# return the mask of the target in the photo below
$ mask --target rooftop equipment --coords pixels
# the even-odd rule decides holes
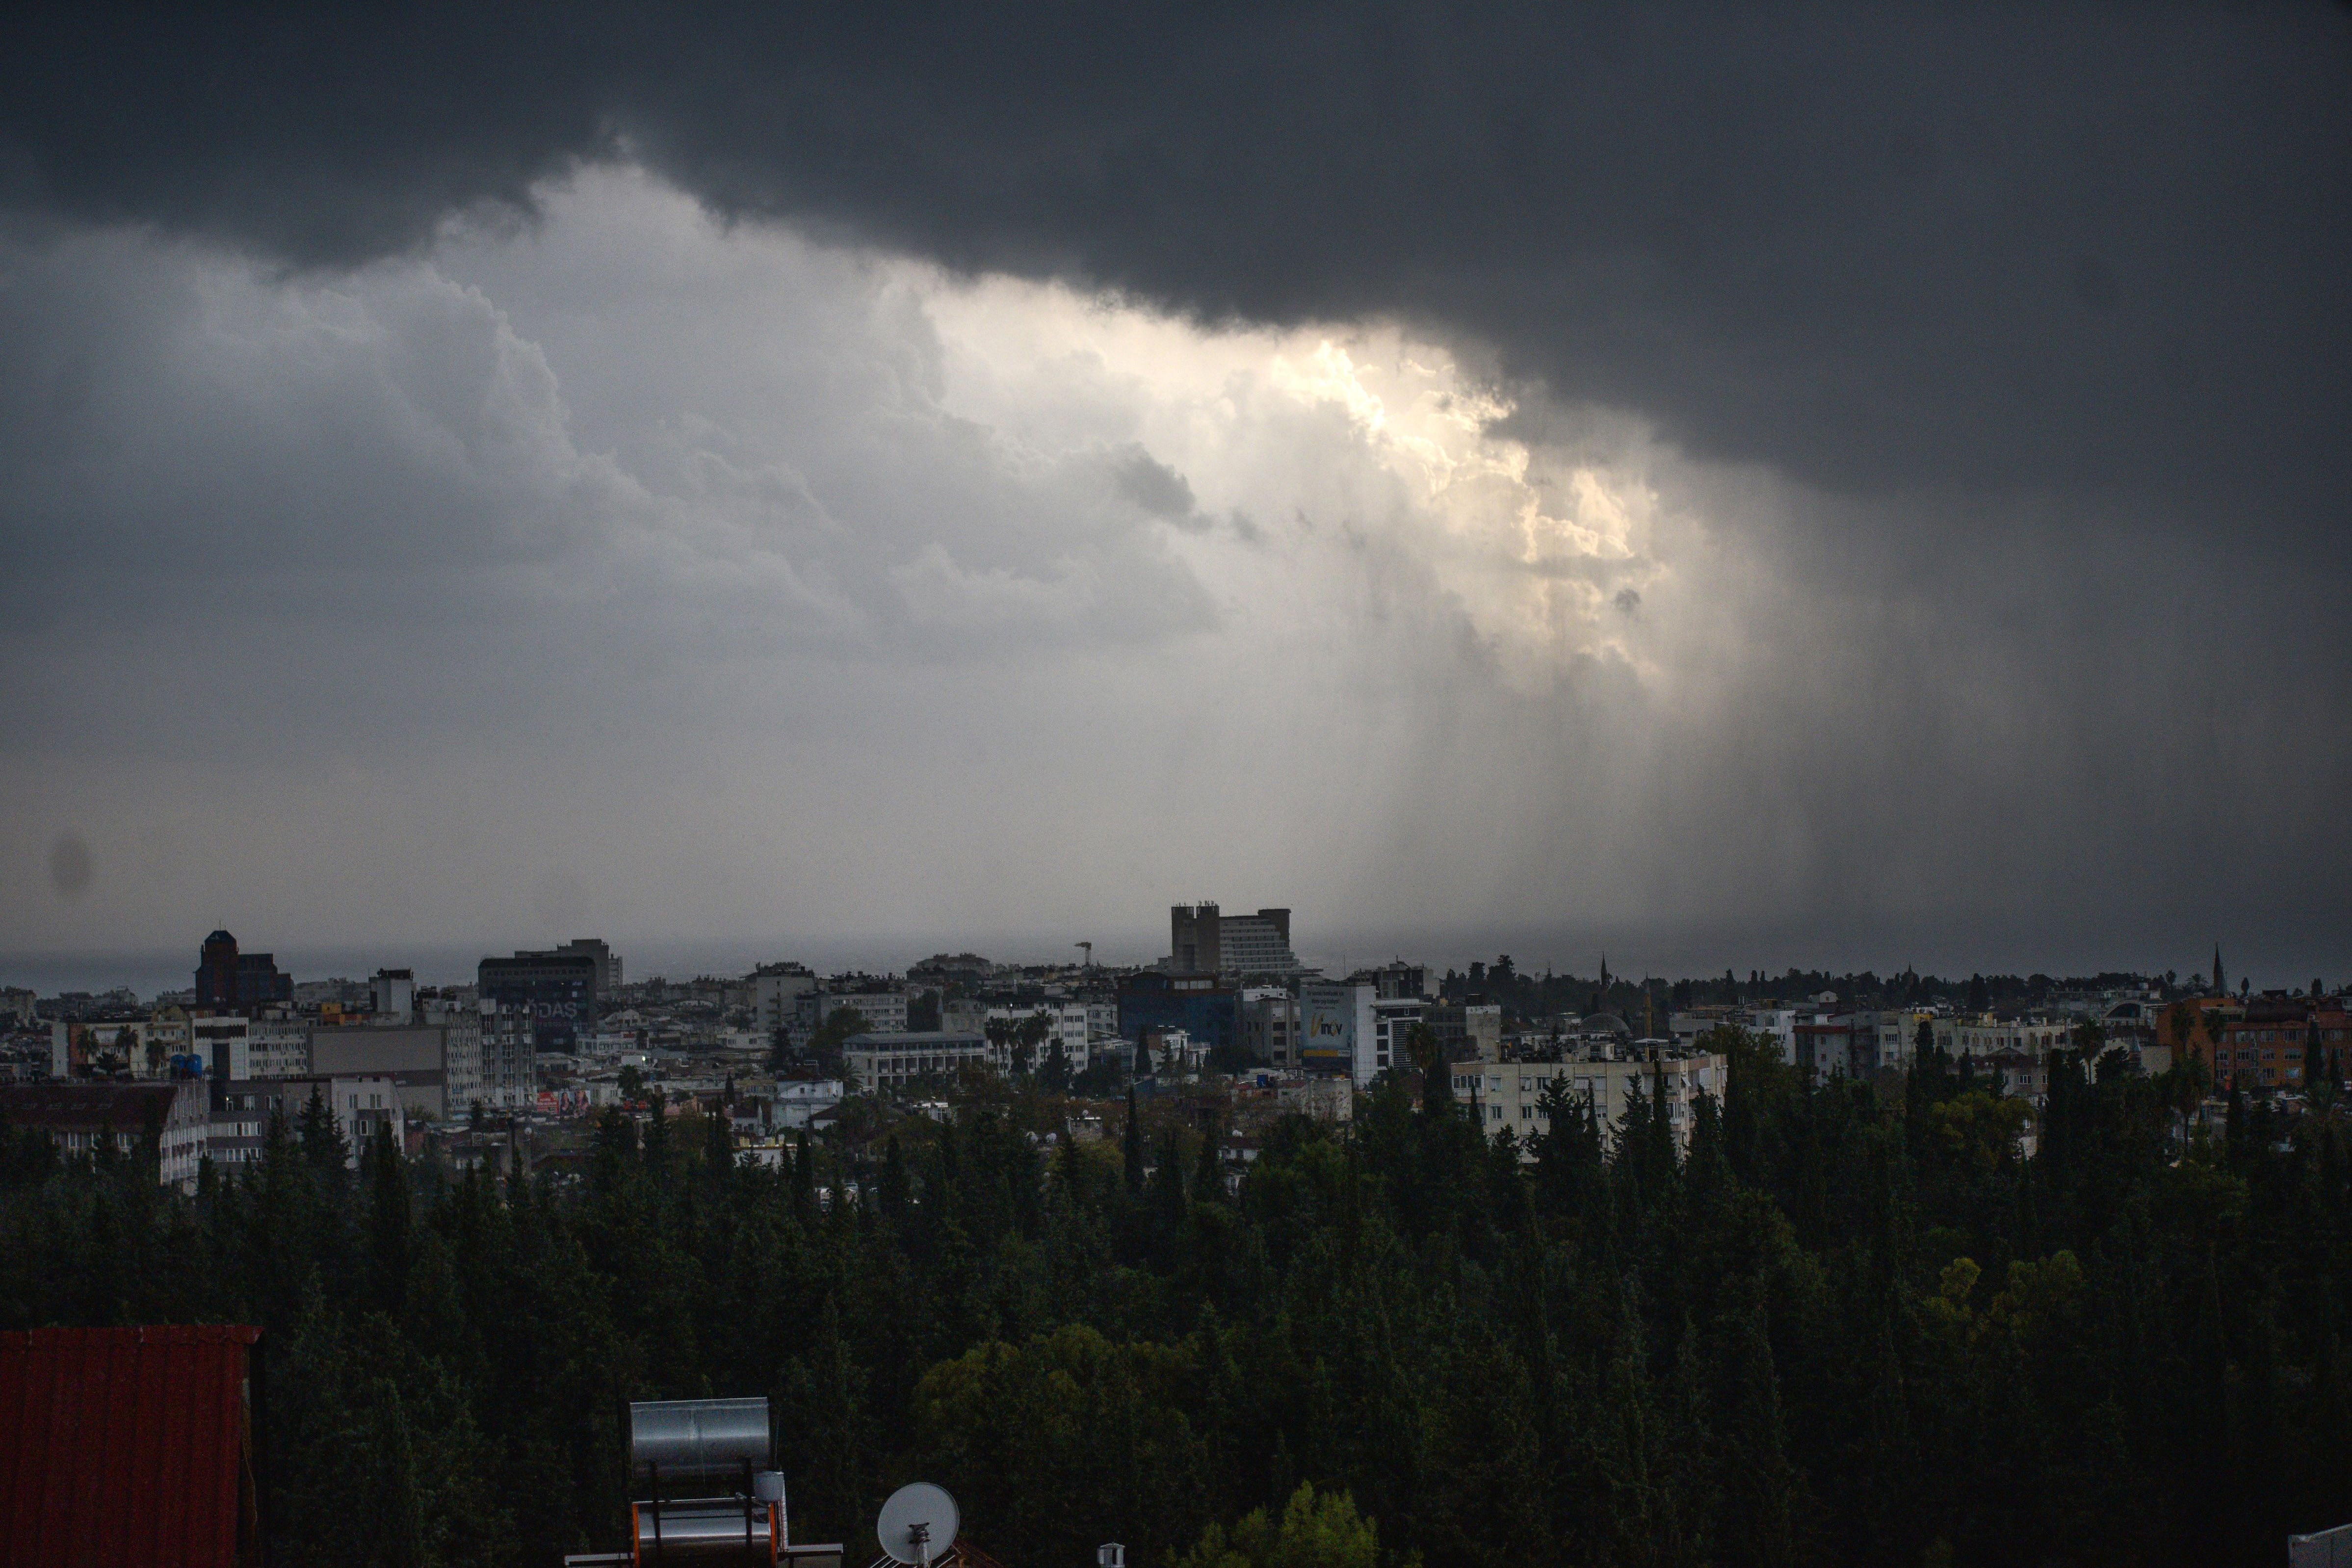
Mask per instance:
[[[689,1560],[777,1563],[785,1549],[787,1530],[782,1474],[771,1468],[772,1447],[769,1404],[765,1397],[633,1403],[630,1407],[631,1471],[639,1498],[632,1503],[632,1561],[639,1566]],[[736,1484],[724,1495],[710,1495],[712,1489],[731,1481]]]
[[[772,1467],[774,1447],[770,1405],[764,1397],[632,1403],[629,1409],[631,1484],[630,1538],[626,1551],[567,1555],[567,1568],[660,1568],[664,1564],[790,1564],[793,1568],[841,1568],[839,1543],[791,1545],[783,1474]]]
[[[720,1479],[768,1468],[772,1452],[769,1403],[764,1397],[683,1401],[637,1402],[630,1405],[631,1466],[635,1474],[674,1483]]]
[[[957,1540],[961,1516],[953,1498],[943,1489],[928,1482],[915,1482],[900,1487],[884,1504],[877,1520],[877,1537],[888,1560],[909,1568],[928,1568],[948,1555]]]

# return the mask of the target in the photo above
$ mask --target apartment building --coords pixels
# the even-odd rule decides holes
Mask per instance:
[[[1498,1139],[1507,1128],[1522,1145],[1522,1158],[1533,1159],[1531,1141],[1550,1128],[1542,1100],[1552,1085],[1559,1082],[1579,1104],[1589,1100],[1607,1134],[1612,1136],[1635,1097],[1650,1097],[1657,1074],[1664,1075],[1669,1124],[1678,1151],[1687,1150],[1695,1103],[1702,1092],[1720,1100],[1726,1086],[1727,1058],[1718,1054],[1660,1044],[1655,1063],[1632,1049],[1602,1050],[1591,1057],[1549,1062],[1457,1063],[1451,1080],[1457,1099],[1464,1100],[1490,1139]]]

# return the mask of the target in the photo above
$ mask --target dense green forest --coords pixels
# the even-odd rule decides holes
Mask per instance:
[[[1560,1102],[1529,1166],[1486,1142],[1462,1110],[1387,1082],[1345,1129],[1283,1122],[1233,1196],[1202,1139],[1152,1100],[1097,1145],[1052,1141],[1067,1103],[1019,1087],[972,1100],[951,1128],[910,1119],[855,1158],[818,1147],[779,1172],[737,1166],[718,1120],[602,1123],[584,1174],[499,1182],[368,1149],[356,1173],[323,1117],[275,1129],[266,1161],[182,1199],[127,1162],[60,1163],[20,1135],[6,1142],[0,1206],[0,1322],[11,1325],[239,1320],[265,1325],[264,1517],[277,1563],[539,1563],[620,1539],[626,1399],[768,1392],[780,1402],[795,1538],[861,1541],[889,1487],[922,1476],[958,1494],[970,1536],[1012,1568],[1085,1568],[1097,1541],[1124,1540],[1138,1568],[1337,1563],[1453,1568],[1528,1556],[1577,1563],[2275,1563],[2288,1532],[2352,1521],[2352,1258],[2345,1123],[2234,1108],[2227,1136],[2169,1152],[2182,1084],[2060,1057],[2032,1160],[2013,1152],[2020,1113],[1934,1061],[1914,1069],[1899,1102],[1858,1084],[1812,1089],[1738,1037],[1725,1100],[1703,1104],[1684,1159],[1647,1105],[1606,1134]]]

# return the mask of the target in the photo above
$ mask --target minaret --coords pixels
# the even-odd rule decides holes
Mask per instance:
[[[2212,982],[2215,994],[2227,995],[2227,987],[2222,961],[2221,952],[2217,942],[2215,946],[2212,971]]]

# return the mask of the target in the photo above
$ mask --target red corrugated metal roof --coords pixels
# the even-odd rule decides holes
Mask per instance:
[[[260,1331],[243,1325],[0,1331],[0,1559],[14,1568],[101,1568],[134,1563],[167,1568],[233,1568],[238,1559],[246,1463],[247,1352]]]

